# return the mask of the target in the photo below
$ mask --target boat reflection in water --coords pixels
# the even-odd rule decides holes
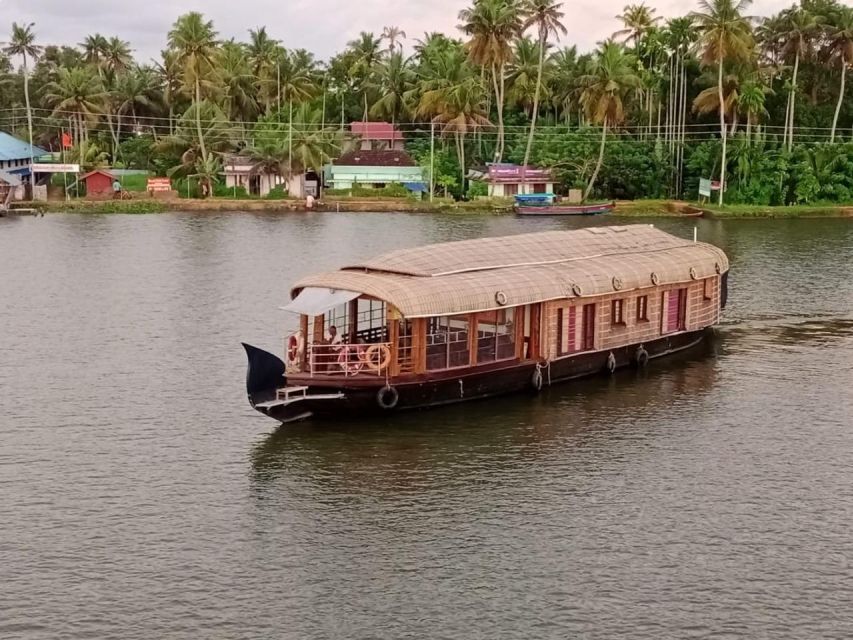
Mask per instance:
[[[360,422],[321,420],[283,426],[264,438],[252,451],[252,466],[257,487],[261,491],[272,482],[309,483],[333,494],[404,492],[409,488],[421,489],[454,476],[467,477],[477,468],[525,468],[524,464],[572,453],[581,464],[595,464],[600,452],[590,457],[581,452],[586,447],[604,447],[610,460],[622,445],[643,438],[672,437],[662,432],[660,415],[676,406],[699,403],[717,384],[719,363],[715,356],[722,339],[713,335],[698,348],[674,356],[664,364],[653,363],[646,370],[624,370],[603,383],[601,379],[580,380],[547,389],[536,398],[519,399],[508,397],[458,405],[439,412],[412,412]]]

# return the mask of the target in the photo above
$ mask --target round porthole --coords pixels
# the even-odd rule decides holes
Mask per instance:
[[[497,291],[495,295],[495,300],[498,305],[503,306],[507,304],[508,300],[507,295],[502,291]]]
[[[715,265],[715,272],[718,274],[720,274],[722,269],[721,270],[721,266],[719,262],[716,262]]]
[[[623,287],[623,283],[621,279],[617,276],[612,277],[612,285],[614,289],[614,290],[618,291],[622,289]]]
[[[696,271],[695,267],[691,267],[689,271],[690,278],[694,280],[698,279],[697,269]]]
[[[582,287],[578,284],[576,283],[572,285],[572,292],[573,292],[575,296],[582,296],[583,292]]]
[[[660,278],[658,274],[656,272],[652,272],[650,275],[650,279],[653,285],[657,286],[660,282]]]

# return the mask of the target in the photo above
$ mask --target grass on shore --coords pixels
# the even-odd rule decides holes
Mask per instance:
[[[842,205],[802,205],[780,206],[748,205],[726,205],[722,206],[709,204],[695,205],[706,212],[707,216],[713,218],[796,218],[821,217],[842,217],[853,216],[853,205],[848,206]]]

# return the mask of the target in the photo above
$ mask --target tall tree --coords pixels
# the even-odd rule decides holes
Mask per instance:
[[[393,52],[377,66],[376,78],[380,96],[370,109],[370,115],[390,119],[394,125],[406,111],[406,97],[411,87],[414,77],[410,63],[398,52]]]
[[[394,53],[399,48],[399,52],[402,53],[402,42],[406,37],[405,31],[395,26],[386,26],[383,29],[380,39],[388,42],[388,53]]]
[[[54,108],[54,117],[70,119],[74,126],[81,159],[85,157],[89,126],[96,122],[102,110],[102,106],[106,97],[100,79],[90,67],[76,67],[72,68],[59,68],[57,80],[48,84],[45,88],[44,100]]]
[[[33,30],[34,24],[20,25],[13,22],[10,42],[3,50],[6,55],[13,56],[20,56],[22,60],[22,68],[24,80],[24,91],[30,150],[30,163],[33,163],[33,134],[32,113],[29,92],[29,75],[28,60],[37,61],[42,52],[42,48],[35,44],[35,34]]]
[[[656,9],[646,6],[644,2],[640,2],[642,3],[625,6],[621,15],[615,17],[623,23],[624,28],[614,33],[614,38],[621,38],[623,42],[630,43],[637,49],[641,40],[645,34],[655,27],[656,23],[660,21],[660,17],[655,16]]]
[[[786,116],[786,131],[789,153],[793,147],[794,126],[794,119],[798,86],[798,73],[801,60],[811,53],[814,38],[818,35],[818,23],[815,16],[802,7],[794,7],[784,12],[783,30],[782,36],[783,40],[782,54],[787,60],[793,55],[794,61],[789,96],[788,108]]]
[[[536,82],[530,128],[522,166],[527,166],[530,157],[538,114],[545,57],[546,46],[549,36],[553,35],[559,39],[560,34],[564,35],[568,32],[562,22],[563,14],[560,10],[562,3],[551,0],[526,0],[522,10],[524,18],[523,29],[535,27],[537,31],[539,45],[538,49],[539,57]]]
[[[840,7],[838,11],[828,24],[828,46],[831,60],[837,60],[840,67],[840,80],[839,93],[833,117],[830,142],[834,144],[837,125],[841,108],[845,95],[846,88],[845,84],[848,67],[853,63],[853,9],[846,7]]]
[[[217,34],[211,21],[206,21],[201,13],[191,12],[178,17],[168,35],[169,47],[177,52],[178,61],[183,67],[185,85],[194,87],[193,105],[195,106],[196,126],[202,163],[207,165],[207,151],[204,139],[201,120],[202,84],[202,77],[214,68],[217,39]]]
[[[601,125],[602,131],[598,158],[595,168],[584,193],[584,201],[588,198],[593,188],[603,162],[608,126],[617,126],[623,122],[625,117],[625,109],[624,100],[629,91],[640,86],[640,79],[636,72],[637,62],[633,55],[625,52],[622,46],[612,42],[605,42],[597,52],[594,59],[591,73],[580,80],[583,87],[582,103],[588,118],[592,122]]]
[[[515,0],[476,0],[471,8],[463,9],[459,14],[460,30],[470,38],[466,46],[471,62],[491,71],[496,104],[498,124],[497,141],[494,158],[495,162],[500,162],[504,149],[505,70],[513,58],[512,43],[521,31],[522,23],[519,5]]]
[[[353,63],[350,71],[362,95],[363,109],[363,121],[367,122],[369,110],[368,94],[373,82],[373,75],[378,64],[382,60],[381,40],[368,32],[361,32],[358,39],[349,42],[348,46],[353,52]]]
[[[725,104],[723,81],[724,75],[724,67],[727,61],[748,59],[754,46],[753,38],[749,19],[743,16],[742,12],[750,5],[751,0],[700,0],[700,11],[692,14],[701,33],[700,39],[702,50],[701,63],[706,66],[716,65],[718,74],[718,94],[719,104]],[[727,164],[727,132],[724,108],[719,111],[721,141],[722,141],[720,176],[719,204],[723,205]]]

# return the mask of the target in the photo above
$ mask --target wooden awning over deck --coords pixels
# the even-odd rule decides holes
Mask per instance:
[[[631,225],[616,227],[599,227],[570,231],[556,231],[454,242],[397,251],[349,266],[339,271],[307,277],[296,283],[292,291],[294,297],[306,286],[355,291],[387,301],[410,318],[468,313],[572,297],[588,297],[709,277],[728,270],[729,263],[723,251],[711,245],[682,239],[659,230],[650,225]]]

